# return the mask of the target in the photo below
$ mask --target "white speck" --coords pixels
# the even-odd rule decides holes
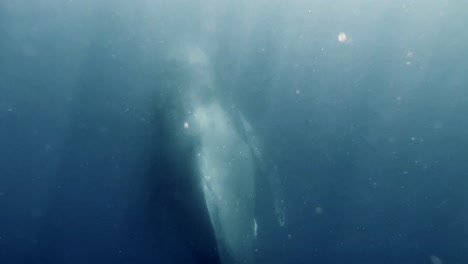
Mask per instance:
[[[12,112],[14,110],[12,108],[8,108],[7,110],[8,112]]]
[[[316,207],[315,210],[316,215],[321,215],[323,213],[323,209],[320,207]]]
[[[338,38],[339,42],[343,43],[347,41],[347,37],[345,33],[344,32],[340,32],[338,35]]]
[[[411,140],[414,141],[417,139],[415,137],[411,137]]]
[[[294,92],[296,92],[296,94],[300,94],[301,91],[298,89]]]
[[[184,127],[185,129],[189,128],[189,126],[188,122],[184,122],[183,128]]]
[[[438,257],[434,255],[430,255],[430,259],[432,263],[433,264],[441,264],[443,263],[441,259]]]

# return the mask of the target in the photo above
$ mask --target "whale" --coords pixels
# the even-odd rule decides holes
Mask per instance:
[[[253,263],[253,243],[255,235],[255,212],[254,208],[255,190],[255,169],[250,147],[234,129],[228,117],[219,104],[212,103],[206,106],[197,107],[195,114],[195,119],[200,129],[200,147],[197,156],[197,161],[199,173],[202,182],[205,199],[218,244],[219,253],[223,263]]]
[[[189,47],[186,51],[186,62],[190,71],[186,92],[188,96],[184,104],[188,114],[183,126],[197,142],[195,154],[194,167],[195,174],[203,191],[204,199],[216,240],[218,252],[221,262],[226,264],[243,263],[247,264],[254,263],[254,246],[258,228],[255,216],[255,179],[258,172],[257,167],[260,154],[259,148],[254,142],[253,131],[252,127],[239,110],[231,106],[216,93],[216,83],[212,68],[205,52],[198,47]]]

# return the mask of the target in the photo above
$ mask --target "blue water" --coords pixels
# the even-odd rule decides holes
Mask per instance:
[[[183,51],[187,47],[199,47],[209,59],[218,98],[226,108],[235,107],[249,120],[261,145],[264,170],[257,180],[256,212],[258,231],[254,254],[257,263],[466,263],[468,259],[468,78],[466,74],[468,63],[466,4],[462,1],[298,1],[209,1],[1,0],[0,5],[0,263],[218,263],[216,243],[197,181],[193,174],[193,157],[196,153],[195,143],[179,134],[185,117],[180,100],[199,73],[185,64]],[[347,36],[339,41],[340,31]]]

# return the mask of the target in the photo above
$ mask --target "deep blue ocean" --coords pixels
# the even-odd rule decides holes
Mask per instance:
[[[238,0],[0,0],[0,264],[157,263],[220,263],[215,236],[194,165],[198,145],[196,128],[183,125],[189,114],[183,106],[188,94],[209,83],[210,95],[228,112],[235,108],[251,125],[259,146],[258,174],[255,179],[255,217],[258,228],[253,251],[255,263],[468,264],[468,73],[468,5],[465,1],[376,0]],[[210,66],[196,66],[200,60]],[[193,128],[193,135],[183,134]]]

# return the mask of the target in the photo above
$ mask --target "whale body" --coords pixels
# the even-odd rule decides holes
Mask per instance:
[[[256,231],[255,226],[254,206],[255,190],[255,172],[252,154],[249,146],[236,131],[229,117],[219,104],[215,102],[205,106],[197,107],[195,111],[195,119],[200,130],[200,150],[197,159],[207,206],[218,244],[219,253],[223,263],[253,263],[253,243]]]
[[[218,252],[222,262],[227,264],[236,263],[254,263],[253,250],[257,227],[255,219],[255,154],[248,136],[251,132],[252,128],[238,110],[231,111],[216,94],[215,77],[207,55],[201,48],[194,46],[186,47],[186,55],[185,62],[190,70],[185,102],[185,107],[190,114],[187,122],[183,126],[192,130],[198,145],[195,160],[195,173],[199,178],[200,185],[203,190],[206,205],[217,242]]]

